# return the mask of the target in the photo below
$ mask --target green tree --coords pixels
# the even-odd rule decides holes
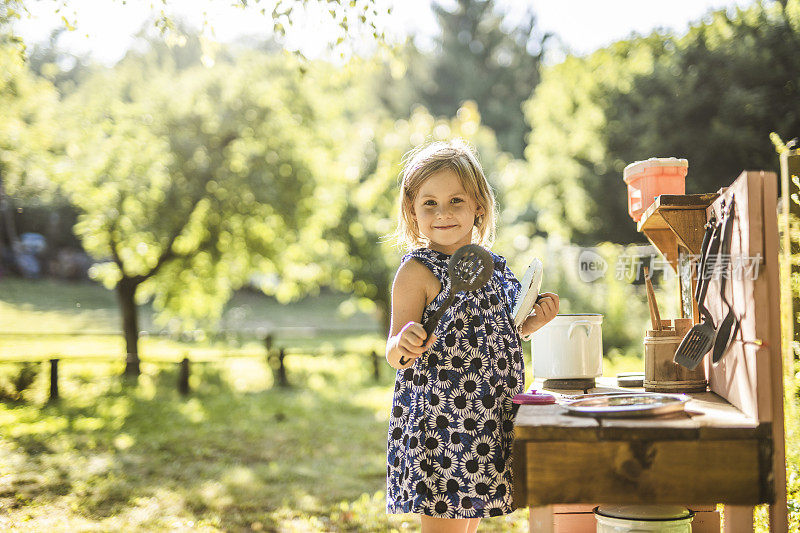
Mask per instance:
[[[685,36],[672,40],[666,54],[655,63],[652,73],[636,74],[629,89],[612,94],[607,109],[609,123],[618,125],[607,132],[607,143],[611,151],[622,159],[641,158],[641,153],[677,154],[688,159],[690,164],[687,188],[689,192],[709,192],[728,185],[744,169],[779,169],[769,135],[773,130],[788,138],[800,133],[800,53],[800,0],[760,3],[731,15],[724,11],[713,12],[708,21],[692,27]]]
[[[458,0],[452,10],[439,3],[434,3],[434,9],[441,31],[437,49],[428,68],[430,80],[419,88],[421,101],[435,116],[453,116],[463,102],[470,100],[476,102],[484,124],[495,131],[501,148],[518,157],[522,156],[528,127],[521,110],[522,103],[530,97],[539,80],[539,71],[545,38],[536,30],[536,17],[529,9],[520,22],[509,28],[493,0]]]
[[[92,66],[88,57],[78,57],[59,48],[58,43],[59,37],[67,31],[63,29],[57,29],[51,33],[50,37],[46,43],[38,43],[27,49],[27,61],[30,71],[34,74],[51,82],[62,96],[71,92],[91,73]]]
[[[525,113],[532,125],[530,143],[526,149],[527,167],[517,169],[510,201],[519,221],[528,223],[530,233],[557,234],[578,244],[593,244],[599,240],[622,242],[638,240],[634,225],[627,214],[626,194],[622,176],[623,167],[629,162],[614,155],[608,148],[606,134],[614,125],[607,119],[609,95],[626,90],[637,73],[646,73],[652,70],[655,59],[665,47],[662,38],[656,35],[634,42],[620,42],[582,58],[570,56],[562,63],[547,69],[532,99],[526,103]]]
[[[0,80],[0,178],[7,192],[18,198],[27,200],[52,196],[52,187],[47,174],[51,163],[50,152],[56,134],[52,126],[53,116],[58,100],[58,94],[52,84],[32,73],[13,46],[0,46],[0,71],[4,72]]]
[[[75,230],[87,251],[101,262],[92,268],[92,276],[116,291],[121,308],[127,355],[126,375],[139,375],[137,304],[151,297],[163,323],[170,317],[179,317],[189,326],[214,324],[232,291],[248,282],[255,271],[275,279],[261,288],[286,300],[297,294],[303,284],[317,282],[322,273],[308,264],[312,251],[320,254],[327,244],[319,239],[322,229],[333,222],[314,197],[329,195],[330,182],[336,182],[337,167],[330,156],[334,142],[326,121],[337,107],[321,92],[318,76],[302,76],[296,60],[286,55],[244,54],[233,64],[224,60],[177,69],[157,45],[154,52],[140,57],[131,54],[114,69],[96,74],[64,103],[62,120],[69,134],[64,151],[70,166],[60,172],[60,185],[81,214]]]
[[[380,50],[377,56],[380,68],[369,80],[375,94],[381,106],[390,116],[398,118],[408,118],[413,112],[418,106],[426,107],[424,93],[435,91],[435,85],[432,69],[432,57],[430,53],[421,51],[414,43],[413,38],[407,38],[404,42],[393,47]]]
[[[800,67],[797,45],[800,40],[800,1],[760,3],[730,15],[720,10],[679,37],[655,34],[619,42],[583,58],[571,57],[545,71],[542,82],[525,108],[532,128],[527,154],[529,180],[518,182],[513,196],[518,214],[534,231],[558,233],[581,245],[606,240],[625,244],[642,240],[627,214],[626,187],[621,177],[625,166],[635,160],[671,156],[689,159],[688,193],[711,192],[728,185],[743,169],[778,169],[768,134],[773,130],[789,138],[800,129],[800,111],[797,107]]]
[[[55,192],[48,173],[53,164],[52,149],[56,135],[52,119],[58,100],[57,91],[48,81],[37,77],[30,72],[14,44],[0,44],[0,101],[0,258],[11,256],[3,250],[5,241],[13,248],[17,243],[17,232],[14,221],[14,210],[23,203],[29,204],[52,201]]]

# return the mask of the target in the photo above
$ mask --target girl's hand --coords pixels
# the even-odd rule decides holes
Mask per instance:
[[[417,322],[411,321],[404,325],[396,337],[396,349],[392,351],[392,355],[399,357],[393,367],[400,369],[404,369],[412,366],[414,361],[426,351],[435,341],[436,337],[432,334],[428,339],[423,325]]]
[[[522,326],[522,331],[523,335],[530,335],[542,327],[554,318],[558,312],[559,308],[559,296],[554,293],[546,292],[541,294],[534,307],[533,312],[524,322]]]

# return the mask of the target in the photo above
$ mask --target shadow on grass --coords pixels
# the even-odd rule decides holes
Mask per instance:
[[[137,387],[127,387],[115,377],[95,384],[85,383],[58,403],[41,406],[5,404],[0,433],[0,446],[11,453],[4,469],[12,480],[0,489],[0,505],[21,511],[34,501],[39,506],[69,507],[74,516],[65,518],[65,525],[75,518],[101,525],[110,518],[127,529],[163,528],[176,519],[227,531],[278,530],[283,519],[280,510],[290,509],[299,516],[320,517],[324,524],[336,504],[384,489],[386,416],[368,398],[385,395],[391,386],[387,375],[379,385],[371,385],[366,372],[346,379],[334,370],[294,371],[290,376],[300,387],[238,392],[221,369],[208,365],[194,368],[196,390],[185,399],[176,392],[177,373],[173,369],[141,377]]]

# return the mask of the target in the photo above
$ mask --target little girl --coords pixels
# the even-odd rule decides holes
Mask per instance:
[[[455,302],[445,313],[429,339],[422,325],[446,299],[450,283],[447,273],[448,259],[459,247],[474,242],[488,247],[493,239],[495,227],[494,196],[474,152],[462,141],[433,143],[407,154],[402,176],[398,233],[411,252],[404,256],[393,283],[391,329],[385,354],[390,365],[397,369],[388,440],[387,513],[420,513],[423,532],[474,533],[482,516],[500,516],[513,511],[511,457],[513,433],[512,397],[524,389],[524,370],[520,338],[539,329],[556,315],[559,303],[557,294],[546,293],[517,332],[510,313],[520,286],[503,257],[493,254],[494,268],[492,279],[481,289],[457,294]]]

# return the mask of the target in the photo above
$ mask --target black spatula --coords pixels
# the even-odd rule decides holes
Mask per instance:
[[[456,293],[463,291],[475,291],[484,286],[491,278],[494,268],[494,264],[491,254],[485,249],[478,245],[468,244],[455,251],[448,263],[448,275],[451,282],[447,298],[437,310],[423,325],[428,337],[432,334],[445,311],[453,304]],[[401,356],[399,363],[404,366],[409,361]]]
[[[728,312],[718,326],[713,343],[712,356],[712,362],[717,363],[725,353],[730,344],[730,342],[735,336],[740,326],[739,322],[734,312],[732,304],[728,301],[725,295],[725,291],[727,276],[727,272],[722,275],[720,282],[720,298],[728,307]],[[720,258],[729,258],[730,248],[732,236],[732,230],[734,215],[734,199],[731,195],[724,227],[722,234],[722,241],[720,249]]]
[[[479,245],[469,244],[458,249],[449,260],[448,267],[448,274],[451,284],[447,297],[439,308],[424,324],[424,328],[428,336],[433,332],[444,313],[453,304],[456,293],[463,291],[474,291],[484,286],[492,276],[494,265],[491,254]]]
[[[698,279],[697,296],[698,310],[702,317],[702,322],[693,326],[685,336],[675,353],[674,362],[692,370],[698,366],[704,356],[712,347],[716,331],[714,325],[713,319],[704,304],[710,278],[707,268],[708,259],[717,256],[720,244],[722,227],[722,221],[713,225],[713,232],[707,244],[708,248],[702,256]]]

